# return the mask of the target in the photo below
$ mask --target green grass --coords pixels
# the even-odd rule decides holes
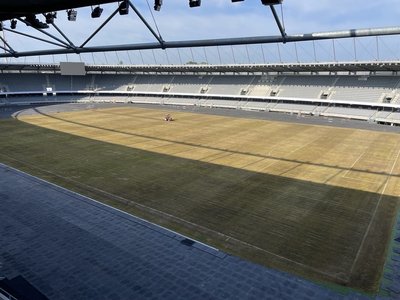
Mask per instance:
[[[315,280],[334,283],[370,292],[377,290],[386,250],[398,204],[398,197],[378,193],[302,180],[201,161],[188,159],[90,139],[39,127],[16,120],[2,120],[0,124],[0,161],[70,189],[92,197],[220,248],[228,252],[265,265],[304,276]],[[360,246],[368,226],[370,226],[362,250]],[[377,202],[379,202],[374,219],[370,224]]]

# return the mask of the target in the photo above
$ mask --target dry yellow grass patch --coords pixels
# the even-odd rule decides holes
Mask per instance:
[[[400,185],[400,163],[398,159],[400,148],[400,136],[392,133],[373,132],[364,130],[328,127],[244,119],[179,112],[174,113],[175,122],[162,122],[165,112],[159,110],[136,108],[112,108],[89,111],[61,113],[50,116],[43,115],[25,116],[19,119],[25,122],[47,128],[101,141],[169,155],[252,171],[302,180],[394,196],[399,196],[396,186]],[[390,178],[390,184],[384,189],[385,182]]]

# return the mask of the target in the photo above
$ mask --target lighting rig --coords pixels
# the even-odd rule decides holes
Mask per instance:
[[[128,0],[126,0],[122,1],[119,5],[119,6],[118,10],[120,15],[127,15],[129,12],[129,4]]]
[[[77,10],[73,9],[69,9],[68,11],[67,9],[67,15],[68,21],[76,21],[77,15]]]
[[[113,11],[83,43],[77,44],[70,40],[67,36],[57,25],[55,20],[57,16],[54,12],[50,11],[42,15],[46,18],[43,22],[38,19],[39,15],[31,14],[13,18],[11,22],[11,26],[8,29],[4,22],[0,22],[0,31],[9,32],[20,35],[56,46],[58,48],[50,48],[42,50],[20,51],[15,51],[0,34],[0,43],[3,42],[4,47],[0,45],[0,49],[4,50],[4,53],[0,50],[0,58],[7,57],[23,57],[43,55],[77,54],[86,53],[117,51],[151,50],[158,49],[174,49],[196,47],[205,47],[235,45],[269,44],[274,43],[293,43],[303,41],[327,40],[376,36],[400,35],[400,26],[395,27],[354,29],[324,32],[315,32],[292,35],[287,35],[285,29],[284,24],[276,10],[276,5],[282,4],[283,0],[260,0],[259,4],[264,6],[270,9],[272,13],[281,34],[272,36],[257,36],[211,39],[204,39],[169,41],[164,41],[152,14],[155,28],[150,23],[141,13],[132,0],[115,0],[118,4]],[[126,15],[131,11],[140,19],[157,41],[142,43],[129,43],[113,45],[103,45],[87,46],[100,31],[117,15]],[[17,25],[17,21],[32,27],[47,37],[43,37],[15,30]],[[102,15],[103,9],[97,4],[92,7],[92,17],[97,18]],[[77,10],[72,8],[67,10],[68,21],[75,21],[77,17]],[[199,7],[201,4],[201,0],[186,0],[190,7]],[[154,9],[158,11],[162,8],[163,0],[154,0]],[[232,3],[243,2],[246,0],[231,0]],[[42,30],[52,26],[52,32]]]
[[[99,18],[101,15],[103,11],[103,8],[99,7],[101,6],[96,6],[94,9],[92,6],[92,10],[91,17],[94,18]]]
[[[35,14],[30,14],[26,16],[24,22],[25,20],[26,25],[31,26],[34,28],[39,29],[45,29],[49,28],[49,25],[45,23],[40,21],[36,16]]]
[[[49,24],[53,24],[55,19],[57,18],[57,13],[55,12],[51,12],[46,14],[45,13],[46,23]]]
[[[14,30],[15,28],[16,30],[17,24],[17,20],[16,19],[12,19],[10,23],[11,23],[10,28]]]
[[[283,0],[261,0],[261,3],[264,5],[268,6],[282,4]],[[189,7],[193,8],[194,7],[200,7],[201,5],[201,0],[189,0]],[[155,0],[154,9],[154,10],[159,11],[160,11],[162,4],[162,0]],[[245,0],[231,0],[232,3],[238,2],[242,2]]]
[[[189,7],[200,7],[201,3],[201,0],[189,0]]]

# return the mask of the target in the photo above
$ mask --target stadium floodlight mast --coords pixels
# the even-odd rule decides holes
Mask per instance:
[[[58,47],[52,49],[29,51],[17,51],[0,35],[0,40],[5,45],[0,47],[5,52],[0,54],[0,58],[49,55],[70,54],[140,50],[201,47],[223,46],[295,42],[362,37],[392,35],[400,35],[400,26],[381,28],[353,29],[347,30],[288,35],[282,23],[274,6],[282,4],[283,0],[260,0],[260,4],[270,8],[281,35],[271,36],[257,36],[230,38],[194,40],[164,41],[158,28],[154,29],[136,7],[131,0],[77,0],[78,6],[89,6],[82,3],[98,3],[92,10],[92,18],[98,18],[103,11],[99,4],[117,2],[118,6],[104,22],[80,45],[74,44],[56,24],[56,11],[43,11],[45,22],[40,21],[35,14],[11,16],[12,12],[6,12],[6,17],[1,18],[4,13],[0,12],[0,24],[0,30],[49,44]],[[91,40],[118,14],[126,16],[129,12],[130,8],[150,32],[156,40],[155,42],[94,46],[88,46]],[[17,20],[46,36],[46,39],[37,36],[16,30]],[[77,21],[77,10],[71,6],[67,11],[68,21]],[[154,0],[154,9],[158,12],[163,4],[163,0]],[[189,6],[196,7],[201,6],[201,0],[189,0]],[[0,1],[0,11],[3,5],[9,9],[14,2]],[[46,32],[47,27],[53,27],[61,37]],[[55,8],[56,1],[48,0],[41,0],[47,2]],[[13,20],[10,28],[2,21]],[[31,3],[30,0],[22,0],[18,2]],[[246,2],[243,0],[230,0],[234,2]],[[63,0],[63,4],[70,2]]]

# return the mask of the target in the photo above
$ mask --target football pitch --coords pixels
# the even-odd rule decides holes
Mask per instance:
[[[372,292],[378,289],[400,195],[400,134],[342,128],[200,114],[181,111],[172,113],[175,122],[165,122],[163,108],[151,109],[132,107],[118,107],[51,114],[40,113],[11,120],[0,120],[0,161],[143,217],[231,253],[268,266],[314,279]]]

